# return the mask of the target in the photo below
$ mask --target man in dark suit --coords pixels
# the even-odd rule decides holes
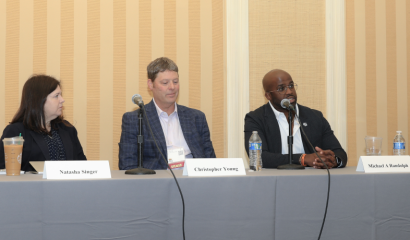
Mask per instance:
[[[179,78],[177,65],[170,59],[163,57],[155,60],[149,64],[147,68],[148,76],[148,88],[153,92],[153,100],[145,106],[146,113],[159,148],[166,159],[168,159],[168,151],[175,149],[183,149],[186,158],[216,158],[210,137],[210,133],[205,116],[201,111],[176,104],[176,100],[179,92]],[[121,139],[119,145],[119,168],[122,170],[132,169],[138,167],[138,158],[137,135],[139,134],[138,125],[138,116],[139,110],[123,114]],[[156,146],[147,124],[145,117],[143,123],[144,146],[143,161],[143,167],[150,169],[166,169],[167,166]]]
[[[344,167],[347,163],[347,156],[334,134],[328,122],[320,111],[316,110],[297,104],[297,93],[296,95],[297,84],[293,82],[292,77],[286,72],[282,70],[276,69],[267,73],[263,79],[263,85],[265,92],[265,96],[270,102],[247,114],[245,118],[245,148],[249,155],[248,143],[253,131],[257,131],[262,141],[262,162],[264,168],[276,168],[281,165],[288,164],[288,151],[287,136],[289,132],[289,125],[288,121],[289,111],[279,105],[283,99],[287,98],[295,108],[308,138],[316,150],[314,150],[308,145],[307,140],[301,133],[299,122],[297,120],[293,121],[292,126],[294,140],[292,162],[294,164],[299,164],[316,168],[326,168],[313,151],[317,152],[329,168]],[[292,110],[293,118],[295,114]]]

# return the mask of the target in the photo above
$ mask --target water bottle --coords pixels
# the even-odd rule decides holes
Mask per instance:
[[[257,131],[253,131],[251,136],[249,140],[249,155],[250,163],[249,161],[250,170],[253,171],[261,171],[262,169],[262,157],[261,159],[262,153],[262,142],[259,136]]]
[[[405,155],[405,140],[402,135],[402,131],[397,131],[397,133],[394,139],[393,148],[393,155]]]

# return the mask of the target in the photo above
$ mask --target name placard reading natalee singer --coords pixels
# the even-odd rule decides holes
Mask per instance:
[[[183,171],[183,175],[194,176],[223,176],[242,175],[246,175],[244,166],[242,158],[203,158],[205,159],[197,158],[186,158],[185,163]]]
[[[50,179],[94,179],[111,178],[110,168],[109,165],[109,161],[105,160],[93,160],[91,161],[45,161],[43,174],[43,178]]]
[[[356,171],[361,172],[369,173],[382,172],[410,172],[410,156],[361,156],[358,163]]]

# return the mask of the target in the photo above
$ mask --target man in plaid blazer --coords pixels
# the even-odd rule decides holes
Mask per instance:
[[[178,68],[174,62],[167,58],[163,57],[155,60],[149,64],[147,68],[148,76],[148,88],[153,92],[153,100],[145,106],[146,114],[152,129],[153,134],[158,145],[158,149],[144,116],[143,123],[144,148],[143,159],[143,167],[150,169],[166,169],[167,167],[161,154],[162,153],[167,160],[167,149],[174,147],[178,147],[183,148],[187,158],[216,158],[210,137],[210,133],[205,116],[201,111],[176,104],[176,100],[179,92],[179,81]],[[132,169],[138,167],[138,156],[137,137],[139,133],[138,124],[138,118],[139,110],[123,114],[121,139],[119,145],[119,169],[123,170]]]

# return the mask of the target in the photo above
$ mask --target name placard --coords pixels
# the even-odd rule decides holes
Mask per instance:
[[[202,159],[198,158],[186,158],[185,163],[183,171],[183,175],[192,176],[227,176],[242,175],[246,175],[245,169],[242,158],[206,158]]]
[[[108,160],[94,160],[92,161],[45,161],[43,173],[43,178],[50,179],[92,179],[111,178],[110,168]]]
[[[410,172],[410,156],[361,156],[358,163],[356,171],[361,172],[369,173],[382,172]]]

